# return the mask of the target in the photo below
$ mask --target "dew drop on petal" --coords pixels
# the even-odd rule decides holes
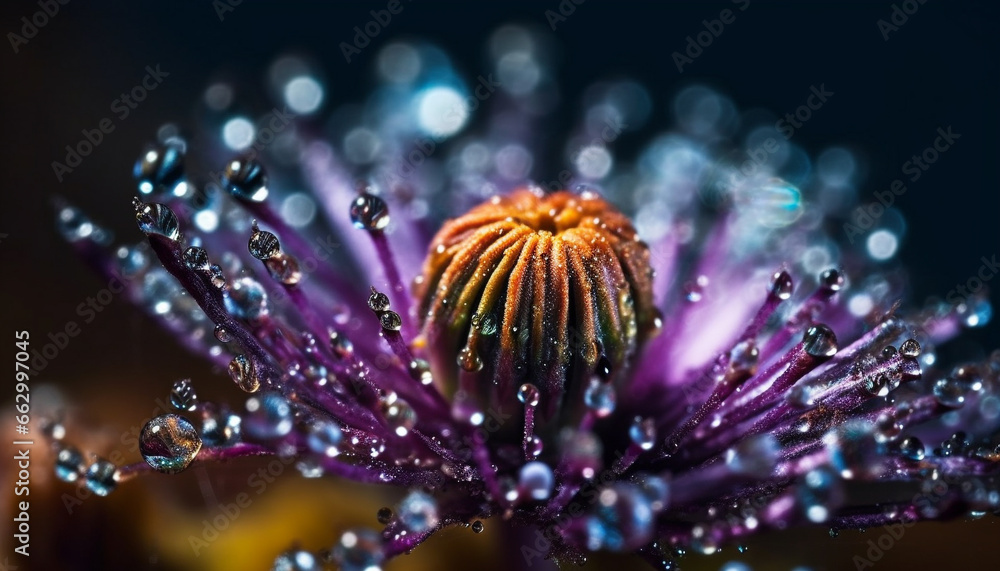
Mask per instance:
[[[241,440],[242,422],[242,417],[227,410],[220,411],[205,411],[202,419],[201,436],[205,445],[216,447],[226,447],[236,444]]]
[[[258,320],[269,313],[268,297],[264,288],[258,281],[248,277],[243,277],[234,281],[224,294],[224,303],[227,310],[235,317],[251,321]]]
[[[782,270],[774,274],[769,289],[769,294],[781,300],[786,300],[790,298],[793,292],[794,284],[791,275],[786,271]]]
[[[332,554],[333,559],[338,565],[341,571],[380,571],[384,556],[382,549],[382,536],[374,530],[366,529],[345,531],[334,547]]]
[[[57,453],[55,463],[55,471],[57,478],[65,482],[76,482],[85,469],[85,465],[83,457],[77,448],[70,446],[62,446]]]
[[[227,343],[231,341],[232,337],[228,330],[222,325],[217,325],[214,329],[214,335],[219,342],[223,343]]]
[[[636,416],[630,426],[629,433],[631,441],[645,451],[649,450],[653,447],[656,437],[656,430],[654,422],[652,418],[644,418]]]
[[[290,550],[279,555],[274,561],[271,571],[318,571],[322,568],[318,563],[314,555],[305,550]]]
[[[153,203],[146,204],[140,203],[136,203],[136,219],[140,230],[147,234],[161,235],[171,240],[178,240],[180,236],[180,231],[178,219],[171,209],[163,204]]]
[[[392,520],[394,516],[392,509],[388,507],[382,507],[377,511],[376,516],[378,522],[383,525],[388,525]]]
[[[222,185],[225,190],[237,198],[253,202],[262,202],[267,198],[269,191],[267,186],[268,180],[265,169],[259,162],[253,159],[245,159],[239,158],[231,161],[226,165],[222,180]]]
[[[921,346],[916,340],[911,338],[906,340],[900,345],[899,352],[903,357],[910,359],[914,359],[919,357],[921,352]]]
[[[310,450],[314,453],[329,457],[336,457],[339,453],[339,446],[342,440],[342,430],[334,423],[329,421],[322,420],[312,422],[309,426],[308,431],[307,444]]]
[[[229,365],[229,373],[234,382],[244,391],[250,393],[256,392],[260,387],[260,380],[255,367],[248,357],[242,354],[237,354],[231,361]]]
[[[838,350],[838,346],[836,337],[834,333],[829,327],[824,324],[817,324],[810,327],[803,335],[803,348],[808,355],[817,358],[829,358],[836,354]]]
[[[198,401],[197,395],[194,389],[190,379],[180,379],[173,384],[169,397],[171,405],[178,411],[194,411]]]
[[[379,314],[379,319],[382,329],[386,331],[399,331],[402,326],[402,320],[400,315],[394,311],[386,311]]]
[[[923,442],[917,438],[912,436],[904,439],[900,444],[900,453],[906,458],[913,461],[919,461],[924,459],[925,455],[925,450]]]
[[[293,257],[283,254],[279,254],[266,260],[265,265],[271,277],[285,285],[291,286],[298,284],[302,278],[302,273],[298,263]]]
[[[112,463],[106,460],[100,459],[96,459],[86,470],[84,475],[86,487],[99,496],[106,496],[117,487],[118,482],[117,475],[117,467]]]
[[[483,532],[485,527],[482,521],[476,520],[471,524],[471,528],[473,532],[478,534]]]
[[[617,395],[613,386],[609,383],[605,383],[594,377],[590,383],[584,394],[584,401],[586,405],[598,418],[603,418],[611,414],[615,409],[617,402]]]
[[[942,405],[951,408],[958,408],[962,407],[965,401],[965,387],[957,379],[950,377],[945,377],[936,381],[933,386],[933,394],[937,401]]]
[[[188,467],[201,449],[202,441],[194,427],[186,418],[173,414],[167,414],[155,418],[146,423],[139,436],[139,450],[147,464],[161,473],[172,474],[177,473]]]
[[[267,260],[276,256],[280,253],[280,244],[276,235],[270,232],[258,229],[255,225],[248,243],[248,249],[251,255],[260,260]]]
[[[552,470],[546,463],[538,461],[532,461],[523,465],[519,471],[518,486],[522,494],[534,500],[541,501],[547,500],[550,496],[552,492],[554,484],[554,476]]]
[[[281,394],[274,392],[268,392],[263,394],[249,398],[246,403],[247,412],[243,420],[243,427],[247,434],[254,438],[262,440],[276,439],[287,435],[293,428],[293,411],[288,401]]]
[[[184,262],[188,269],[196,271],[207,271],[210,267],[210,261],[208,253],[204,248],[194,246],[186,248],[182,256]]]
[[[390,221],[388,207],[384,200],[378,196],[365,192],[361,192],[353,201],[350,208],[350,218],[353,224],[356,228],[371,231],[382,230],[386,228]]]
[[[429,495],[420,491],[414,491],[407,495],[398,506],[397,515],[399,522],[411,532],[419,534],[433,530],[439,524],[439,519],[436,501]]]
[[[534,384],[528,383],[524,383],[519,388],[517,395],[518,400],[522,403],[530,407],[536,407],[540,401],[540,393],[538,389]]]

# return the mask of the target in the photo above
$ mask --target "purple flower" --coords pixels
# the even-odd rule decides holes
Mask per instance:
[[[108,234],[71,206],[60,206],[60,228],[99,271],[122,276],[129,296],[194,352],[227,369],[237,389],[250,393],[240,413],[196,398],[197,381],[177,381],[170,396],[177,413],[154,418],[142,431],[140,447],[146,463],[119,467],[99,459],[87,466],[78,450],[58,439],[57,475],[105,495],[127,479],[152,470],[173,474],[193,463],[251,455],[295,456],[302,475],[339,477],[411,490],[399,506],[378,511],[383,530],[346,530],[327,554],[345,570],[369,569],[412,549],[440,528],[462,524],[482,532],[484,520],[531,528],[540,536],[510,557],[580,561],[596,550],[637,552],[662,569],[688,550],[708,553],[757,531],[810,523],[839,530],[1000,509],[995,433],[1000,420],[1000,351],[980,362],[942,369],[933,347],[990,318],[990,305],[981,296],[913,311],[898,308],[904,279],[889,263],[899,238],[887,224],[863,245],[835,232],[849,211],[854,162],[846,151],[813,171],[800,149],[774,138],[763,160],[717,153],[736,132],[736,110],[725,98],[703,87],[688,87],[675,100],[678,128],[655,139],[631,165],[614,158],[608,146],[632,122],[640,124],[648,96],[635,82],[600,83],[588,92],[588,112],[575,140],[573,184],[534,185],[526,178],[538,153],[531,126],[552,94],[530,69],[543,63],[507,60],[497,87],[470,91],[428,47],[395,43],[379,57],[384,82],[357,117],[334,112],[333,143],[317,133],[322,86],[299,59],[278,77],[295,120],[251,123],[218,100],[225,84],[209,89],[202,145],[220,148],[207,159],[231,155],[221,174],[204,184],[185,165],[192,142],[168,127],[135,164],[140,196],[132,203],[145,243],[108,250]],[[293,550],[278,556],[274,569],[316,569],[314,554]],[[459,136],[472,112],[488,103],[495,111],[482,133]]]

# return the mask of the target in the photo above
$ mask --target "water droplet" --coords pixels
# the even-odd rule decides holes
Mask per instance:
[[[198,399],[190,379],[180,379],[173,384],[169,397],[170,403],[176,410],[183,411],[194,411],[196,407]]]
[[[402,326],[402,320],[400,315],[394,311],[386,311],[379,314],[379,319],[382,329],[388,331],[399,331]]]
[[[544,444],[541,438],[537,435],[533,434],[528,439],[526,446],[526,452],[529,457],[535,458],[539,457],[544,450]]]
[[[534,384],[528,383],[524,383],[519,388],[517,395],[518,400],[522,403],[530,407],[536,407],[540,401],[540,393],[538,389]]]
[[[874,396],[887,396],[890,389],[890,381],[887,375],[883,373],[879,373],[874,375],[866,375],[863,380],[863,386],[868,393]]]
[[[841,271],[837,269],[828,269],[821,274],[819,280],[822,287],[831,292],[837,292],[842,289],[846,281],[845,277]]]
[[[267,294],[263,286],[253,278],[243,277],[234,281],[224,294],[224,303],[227,310],[235,317],[252,321],[257,320],[267,315],[269,311]]]
[[[178,240],[180,236],[179,223],[177,217],[170,208],[162,204],[154,203],[145,204],[141,203],[137,203],[136,208],[136,219],[140,230],[147,234],[152,234],[161,235],[171,240]]]
[[[485,527],[482,521],[476,520],[471,524],[471,528],[473,532],[478,534],[483,532]]]
[[[238,443],[241,439],[241,417],[227,410],[220,411],[205,411],[202,420],[201,434],[204,444],[215,447],[227,447]]]
[[[281,252],[279,240],[276,235],[270,232],[259,229],[255,224],[253,227],[252,233],[248,243],[248,249],[252,256],[260,260],[267,260],[276,256]]]
[[[876,460],[881,454],[884,447],[876,441],[873,428],[869,421],[857,419],[850,420],[826,433],[823,438],[831,464],[845,480],[866,476],[879,476],[884,465]]]
[[[352,203],[350,209],[350,217],[353,224],[356,228],[372,231],[381,230],[385,229],[390,220],[388,208],[384,200],[379,197],[365,192],[361,192]]]
[[[209,269],[210,265],[210,261],[208,253],[204,248],[193,246],[186,248],[182,256],[185,264],[189,269],[196,271],[205,271]]]
[[[281,394],[274,392],[269,392],[249,398],[246,403],[247,413],[244,418],[243,426],[247,434],[256,439],[265,440],[280,438],[291,432],[293,425],[293,413],[290,404]]]
[[[836,337],[834,333],[829,327],[824,324],[817,324],[810,327],[805,333],[803,337],[803,347],[807,354],[816,358],[829,358],[836,354],[838,350],[838,346]]]
[[[734,473],[763,479],[771,476],[776,464],[781,446],[772,434],[761,434],[744,439],[735,446],[727,450],[725,457],[726,466]]]
[[[309,425],[307,443],[310,450],[317,454],[329,457],[335,457],[339,455],[339,446],[342,440],[342,430],[334,422],[319,420],[313,422]]]
[[[159,191],[172,191],[178,182],[182,179],[184,172],[183,166],[185,151],[185,146],[182,141],[172,140],[160,145],[148,147],[134,164],[133,175],[137,181],[139,192],[146,195]]]
[[[330,331],[330,343],[331,349],[339,358],[344,359],[351,357],[353,354],[354,349],[353,344],[345,335],[335,331]]]
[[[219,289],[225,288],[227,282],[222,269],[218,264],[214,264],[209,267],[209,274],[210,280],[213,286]]]
[[[743,377],[751,376],[756,373],[759,359],[759,350],[753,340],[749,339],[736,344],[729,354],[729,366],[730,374],[734,376]]]
[[[223,343],[227,343],[231,341],[232,337],[227,329],[222,325],[217,325],[214,330],[214,335],[219,342]]]
[[[775,273],[772,277],[772,281],[769,288],[769,295],[773,296],[781,300],[786,300],[790,298],[793,292],[794,284],[790,274],[783,270]]]
[[[541,501],[547,500],[550,496],[554,485],[554,476],[550,467],[543,462],[537,461],[533,461],[527,463],[522,466],[519,472],[518,484],[522,494],[534,500]]]
[[[389,425],[398,436],[402,437],[407,435],[410,430],[414,427],[417,421],[417,415],[411,406],[404,400],[396,398],[387,398],[382,401],[381,408],[382,414]]]
[[[342,571],[380,571],[384,556],[382,549],[382,536],[373,530],[364,529],[346,531],[334,547],[332,555],[333,559],[339,566]]]
[[[472,348],[467,346],[460,351],[457,358],[457,364],[464,370],[468,372],[479,372],[483,367],[483,361],[479,356]]]
[[[368,299],[368,307],[374,312],[379,313],[387,311],[390,306],[390,298],[385,294],[376,290],[374,286],[371,286],[371,293]]]
[[[146,423],[141,432],[139,439],[139,450],[147,464],[161,473],[172,474],[180,472],[189,466],[201,449],[202,441],[192,424],[183,417],[173,414],[166,414],[155,418]]]
[[[409,364],[409,370],[412,378],[421,382],[421,384],[426,386],[432,383],[433,379],[429,364],[426,360],[420,359],[414,359]]]
[[[617,395],[613,386],[609,383],[605,383],[594,377],[585,392],[584,397],[585,404],[598,418],[603,418],[611,414],[615,409],[617,402]]]
[[[936,381],[933,386],[933,394],[938,402],[944,406],[952,408],[958,408],[962,407],[965,401],[965,387],[957,379],[946,377]]]
[[[62,446],[56,455],[55,468],[56,477],[65,482],[76,482],[85,469],[84,460],[79,450],[72,446]]]
[[[267,197],[269,192],[267,187],[268,179],[265,170],[260,163],[253,159],[240,158],[230,161],[226,166],[222,180],[222,185],[225,190],[237,198],[253,202],[263,202]]]
[[[890,442],[896,440],[902,432],[903,426],[893,413],[881,413],[875,422],[875,437],[877,442],[882,443]]]
[[[420,491],[413,491],[404,498],[398,507],[397,516],[402,525],[413,533],[419,534],[433,530],[439,523],[436,501],[429,495]]]
[[[900,453],[906,458],[913,461],[919,461],[924,459],[925,455],[925,450],[923,442],[915,437],[910,436],[904,439],[900,444]]]
[[[911,338],[906,340],[900,345],[899,352],[902,356],[910,359],[914,359],[920,356],[921,349],[920,345],[916,340]]]
[[[229,373],[234,382],[244,391],[250,393],[256,392],[260,387],[260,380],[255,367],[248,357],[242,354],[238,354],[232,360],[229,365]]]
[[[289,286],[298,284],[302,278],[302,274],[298,263],[293,257],[284,254],[280,254],[265,261],[265,265],[272,278],[284,284]]]
[[[117,487],[118,482],[117,475],[117,467],[111,462],[98,458],[87,468],[84,475],[86,487],[99,496],[106,496]]]
[[[977,297],[969,299],[965,302],[959,305],[957,312],[963,323],[966,327],[973,328],[982,327],[989,323],[992,317],[992,306],[989,300],[985,297]]]
[[[279,555],[275,560],[270,571],[318,571],[322,568],[311,553],[303,550],[289,550]]]
[[[642,417],[636,416],[630,426],[629,434],[631,441],[643,450],[649,450],[653,447],[656,437],[656,430],[654,422],[652,418],[643,419]]]

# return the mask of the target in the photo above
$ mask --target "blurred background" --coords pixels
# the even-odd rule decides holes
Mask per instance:
[[[557,133],[569,132],[581,113],[580,94],[597,80],[630,78],[645,86],[652,104],[649,118],[616,141],[616,153],[627,156],[671,124],[670,103],[679,90],[694,84],[710,85],[743,109],[762,108],[780,116],[801,106],[816,85],[834,94],[795,134],[795,142],[812,155],[834,144],[853,152],[866,176],[857,194],[865,204],[901,175],[902,165],[933,142],[937,129],[950,127],[962,137],[896,201],[906,221],[898,258],[912,271],[911,303],[942,296],[975,274],[985,258],[1000,254],[998,157],[1000,55],[996,33],[1000,10],[990,2],[648,2],[544,0],[536,2],[408,2],[348,64],[341,47],[388,2],[133,2],[120,6],[69,1],[32,34],[24,34],[25,21],[42,9],[37,1],[15,0],[0,7],[7,44],[0,49],[3,150],[0,243],[4,307],[0,314],[4,331],[27,329],[38,340],[76,318],[76,305],[105,286],[74,255],[55,229],[51,198],[64,196],[120,236],[138,239],[129,202],[136,188],[130,172],[137,155],[165,121],[192,126],[207,86],[224,76],[243,86],[242,94],[265,90],[265,71],[277,57],[290,52],[308,55],[326,79],[325,106],[361,101],[371,89],[378,50],[394,40],[419,39],[437,44],[469,80],[492,67],[487,40],[505,23],[538,30],[545,39],[560,100],[549,110],[553,153],[535,160],[530,177],[552,181],[565,166]],[[202,533],[206,519],[247,489],[247,476],[267,463],[244,462],[191,470],[177,477],[154,476],[129,484],[105,499],[77,498],[73,487],[53,480],[43,445],[32,448],[31,560],[13,554],[9,515],[12,485],[4,490],[0,569],[261,569],[295,537],[311,550],[327,546],[349,525],[375,525],[375,510],[396,500],[368,487],[300,478],[295,469],[283,470],[216,541],[195,555],[188,538]],[[196,377],[202,398],[236,400],[228,380],[188,354],[140,312],[116,298],[33,381],[32,398],[71,402],[71,436],[90,450],[125,451],[119,436],[141,426],[177,377]],[[684,568],[718,569],[735,560],[760,569],[849,569],[883,531],[842,531],[836,539],[817,529],[765,535],[748,543],[745,554],[730,546],[714,557],[687,556]],[[977,521],[923,524],[909,531],[874,565],[887,569],[977,562],[983,543],[996,535],[994,516]],[[507,569],[511,555],[488,520],[483,535],[452,528],[387,569]],[[108,105],[158,64],[169,76],[123,119],[82,164],[58,182],[50,165],[103,118],[113,116]],[[736,12],[735,19],[679,72],[674,56],[726,8]],[[971,357],[1000,344],[1000,328],[994,323],[941,350],[945,359]],[[586,568],[636,567],[640,562],[598,556]],[[13,415],[6,403],[0,416],[2,438],[12,434]],[[14,391],[4,388],[0,401],[9,403]]]

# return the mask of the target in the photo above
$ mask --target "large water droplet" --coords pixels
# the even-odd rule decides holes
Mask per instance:
[[[534,500],[541,501],[547,500],[550,496],[552,492],[554,484],[554,476],[552,470],[546,463],[538,461],[533,461],[527,463],[522,466],[519,472],[518,484],[521,494]]]
[[[735,376],[742,377],[752,376],[756,372],[759,359],[759,351],[753,339],[749,339],[736,344],[729,354],[729,366],[730,374]]]
[[[268,179],[265,170],[261,164],[254,159],[244,158],[231,160],[227,165],[222,180],[222,185],[225,190],[237,198],[253,202],[263,202],[267,197],[269,192],[267,187]]]
[[[100,496],[106,496],[117,487],[118,482],[117,475],[117,467],[111,462],[101,459],[96,459],[87,469],[85,473],[85,484],[91,491]]]
[[[414,491],[407,495],[398,506],[397,514],[400,522],[410,531],[418,534],[430,531],[440,523],[437,511],[437,505],[434,499],[426,493],[419,491]]]
[[[382,549],[382,536],[373,530],[365,529],[346,531],[340,538],[333,550],[333,558],[342,571],[380,571],[384,556]]]
[[[394,311],[386,311],[379,314],[379,319],[382,329],[386,331],[399,331],[402,326],[402,320],[400,315]]]
[[[520,386],[517,395],[517,397],[520,402],[530,407],[536,407],[540,401],[540,393],[538,389],[534,384],[529,383],[525,383]]]
[[[302,278],[302,273],[298,263],[293,257],[284,254],[280,254],[265,261],[265,265],[272,278],[284,284],[289,286],[298,284]]]
[[[381,230],[385,229],[390,220],[388,208],[384,200],[379,197],[366,192],[361,192],[352,203],[350,209],[350,217],[353,224],[356,228],[372,231]]]
[[[173,414],[166,414],[150,420],[142,429],[139,440],[139,450],[147,464],[160,472],[168,474],[178,473],[188,467],[201,449],[202,441],[192,424],[183,417]]]
[[[920,345],[916,340],[911,338],[906,340],[900,345],[899,352],[904,357],[911,359],[917,359],[920,355],[921,349]]]
[[[243,277],[234,281],[224,295],[225,307],[233,316],[251,321],[257,320],[268,314],[269,310],[267,293],[262,285],[252,278]]]
[[[781,300],[786,300],[790,298],[793,292],[794,286],[793,280],[787,271],[782,270],[773,275],[771,284],[769,288],[769,294]]]
[[[202,421],[201,434],[203,442],[207,445],[215,447],[229,447],[241,441],[241,417],[227,410],[219,411],[205,411]]]
[[[184,172],[183,166],[185,150],[185,145],[180,141],[172,140],[160,145],[149,147],[136,161],[133,171],[133,175],[137,181],[139,192],[146,195],[159,191],[166,192],[173,191],[177,183],[182,179]]]
[[[653,447],[656,437],[656,431],[655,424],[652,418],[644,418],[636,416],[630,426],[629,434],[631,441],[643,450],[649,450]]]
[[[483,362],[476,351],[472,348],[467,346],[461,349],[457,357],[457,364],[464,370],[468,372],[479,372],[483,367]]]
[[[803,336],[803,347],[807,354],[816,358],[829,358],[836,354],[838,350],[838,346],[836,337],[834,333],[829,327],[824,324],[817,324],[810,327]]]
[[[180,379],[173,384],[169,397],[170,403],[176,410],[183,411],[194,411],[196,407],[198,399],[190,379]]]
[[[321,567],[314,556],[309,552],[302,550],[290,550],[279,555],[275,560],[270,571],[319,571]]]
[[[238,354],[232,360],[229,365],[229,373],[234,382],[244,391],[250,393],[256,392],[260,387],[260,379],[255,367],[248,357],[242,354]]]
[[[373,312],[380,313],[386,311],[390,308],[390,299],[386,294],[378,291],[373,285],[371,288],[371,293],[368,299],[368,306]]]
[[[822,272],[819,279],[821,287],[831,292],[837,292],[842,289],[846,281],[845,277],[841,271],[837,269],[829,269]]]
[[[933,394],[938,402],[944,406],[952,408],[958,408],[962,407],[965,401],[965,388],[961,382],[954,378],[946,377],[936,381],[933,386]]]
[[[329,421],[319,420],[311,423],[308,430],[307,445],[314,453],[329,457],[336,457],[339,453],[339,446],[342,440],[342,432],[339,426]]]
[[[76,482],[85,469],[84,460],[79,450],[72,446],[62,446],[57,453],[54,467],[57,478],[65,482]]]
[[[209,269],[210,265],[210,261],[208,253],[204,248],[193,246],[187,248],[183,254],[183,260],[188,268],[195,271],[205,271]]]
[[[259,229],[255,224],[253,228],[251,236],[248,242],[248,249],[252,256],[260,260],[267,260],[276,256],[280,253],[280,244],[276,235],[270,232]]]
[[[274,392],[269,392],[248,399],[246,405],[247,413],[244,418],[243,426],[247,434],[257,439],[264,440],[279,438],[284,436],[291,432],[293,425],[293,412],[289,403],[281,394]]]
[[[613,386],[609,383],[605,383],[594,377],[590,383],[584,394],[584,400],[585,404],[597,417],[602,418],[611,414],[615,409],[617,402],[617,395]]]
[[[177,217],[170,208],[162,204],[154,203],[145,204],[136,202],[136,219],[140,230],[147,234],[152,234],[161,235],[171,240],[178,240],[180,236],[179,223]]]
[[[398,436],[402,437],[407,435],[409,431],[413,429],[417,421],[417,415],[411,406],[404,400],[396,398],[385,398],[381,405],[381,411],[388,424]]]
[[[904,439],[900,444],[900,453],[906,458],[913,461],[919,461],[924,459],[925,455],[925,450],[923,442],[915,437],[910,436]]]
[[[780,449],[780,445],[773,435],[763,434],[744,439],[735,446],[727,450],[725,457],[726,466],[735,473],[761,479],[769,477],[774,470]]]

